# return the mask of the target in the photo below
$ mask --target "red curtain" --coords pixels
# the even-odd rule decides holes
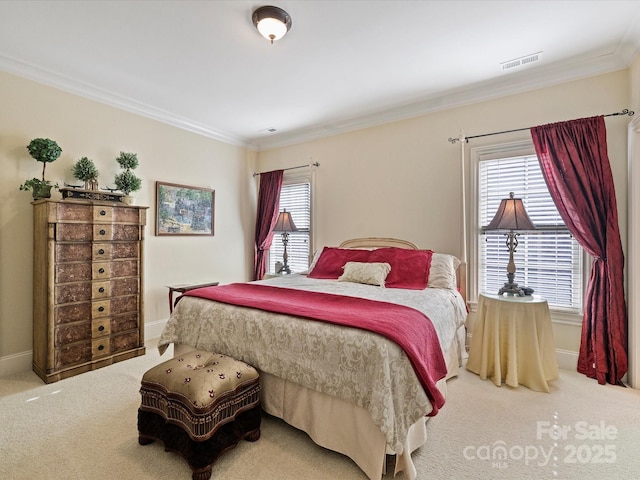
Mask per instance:
[[[582,247],[594,258],[585,298],[581,342],[577,370],[601,383],[621,384],[621,379],[627,370],[627,318],[623,279],[624,257],[620,239],[614,183],[607,153],[606,130],[603,116],[589,118],[535,127],[531,128],[533,141],[549,191],[566,225]]]
[[[280,193],[283,179],[283,170],[277,170],[260,174],[260,180],[256,219],[255,240],[254,280],[259,280],[263,278],[266,270],[266,252],[271,246],[273,238],[273,229],[277,221],[279,210]]]

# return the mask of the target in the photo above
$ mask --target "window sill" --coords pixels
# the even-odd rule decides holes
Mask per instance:
[[[583,317],[583,313],[577,313],[564,311],[550,308],[551,317],[553,323],[566,324],[568,325],[579,326],[582,324]]]

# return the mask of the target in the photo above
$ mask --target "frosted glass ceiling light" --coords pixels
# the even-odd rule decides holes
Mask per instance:
[[[252,17],[253,22],[260,34],[273,43],[281,38],[290,30],[292,22],[291,18],[287,12],[278,7],[272,6],[264,6],[254,10]]]

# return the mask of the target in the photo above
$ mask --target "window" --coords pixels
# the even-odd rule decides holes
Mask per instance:
[[[514,259],[516,266],[515,282],[522,286],[530,287],[547,300],[551,308],[569,313],[579,313],[582,308],[583,286],[583,255],[582,250],[563,222],[550,196],[535,153],[523,154],[504,157],[504,152],[494,150],[477,156],[477,236],[478,278],[477,291],[495,293],[507,282],[506,269],[509,257],[505,236],[496,232],[485,233],[485,229],[495,214],[502,198],[508,198],[510,192],[514,192],[516,198],[522,198],[525,207],[537,231],[520,233]]]
[[[298,231],[289,233],[287,248],[288,264],[292,273],[306,271],[309,265],[310,247],[311,213],[311,181],[309,175],[303,176],[298,175],[287,177],[286,172],[281,190],[279,212],[285,209],[290,213]],[[282,260],[284,248],[281,234],[276,232],[270,250],[268,272],[276,272],[275,263]]]

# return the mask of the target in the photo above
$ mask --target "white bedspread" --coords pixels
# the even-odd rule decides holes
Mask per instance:
[[[352,402],[366,409],[375,423],[386,436],[388,448],[393,452],[400,454],[410,426],[433,409],[406,355],[396,344],[377,334],[362,330],[219,303],[197,297],[185,297],[179,302],[161,336],[158,347],[162,353],[170,343],[191,345],[196,348],[223,353],[244,361],[264,371],[314,390]],[[303,275],[292,275],[259,282],[271,285],[354,296],[402,304],[420,310],[432,320],[442,346],[450,345],[457,329],[465,322],[466,310],[461,296],[455,291],[429,288],[421,291],[382,288],[353,283],[311,279]]]

